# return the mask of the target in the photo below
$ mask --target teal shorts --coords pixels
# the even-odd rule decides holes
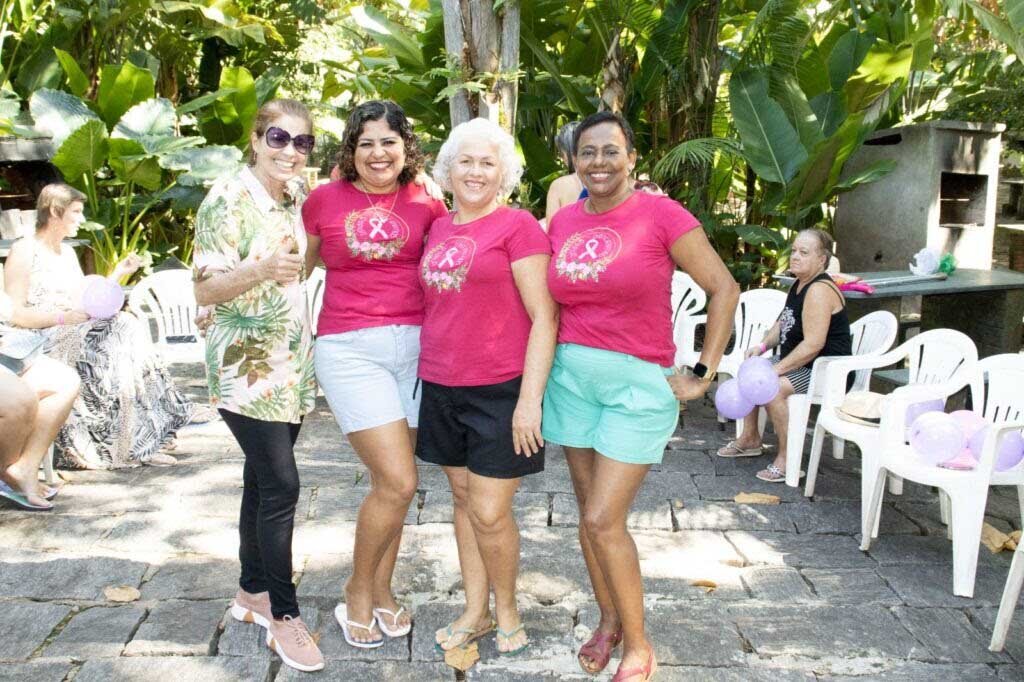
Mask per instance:
[[[672,370],[627,354],[573,344],[558,344],[543,403],[542,434],[546,441],[569,447],[592,448],[603,455],[621,462],[635,464],[661,463],[667,442],[675,430],[679,415],[679,404],[665,378]]]

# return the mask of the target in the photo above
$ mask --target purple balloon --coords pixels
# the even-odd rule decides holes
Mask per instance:
[[[917,418],[925,413],[934,412],[943,412],[945,405],[943,400],[936,399],[913,404],[908,407],[906,414],[906,427],[910,428]]]
[[[738,380],[734,378],[720,384],[716,391],[714,399],[717,410],[726,418],[736,420],[744,418],[754,409],[754,404],[746,399],[741,393]]]
[[[966,440],[956,420],[950,415],[943,412],[926,412],[915,419],[910,428],[909,441],[914,451],[928,464],[936,465],[956,457],[967,444]]]
[[[93,319],[108,319],[114,316],[123,306],[125,297],[122,288],[116,283],[97,275],[91,275],[86,278],[86,283],[83,291],[81,305],[82,309]]]
[[[741,365],[738,371],[737,378],[741,395],[749,402],[755,405],[764,405],[772,401],[778,393],[780,388],[780,381],[771,362],[765,358],[759,357],[753,357],[745,360]]]
[[[995,471],[1005,471],[1017,465],[1024,457],[1024,439],[1020,432],[1015,431],[1003,435],[997,447]],[[989,431],[988,425],[979,430],[969,439],[968,448],[976,461],[980,458],[985,439]]]

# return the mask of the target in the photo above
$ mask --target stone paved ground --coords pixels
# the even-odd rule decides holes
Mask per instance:
[[[651,634],[661,667],[657,680],[1024,680],[1024,613],[1018,613],[1005,654],[986,651],[1010,557],[981,551],[974,600],[952,596],[951,545],[944,539],[934,492],[908,483],[903,498],[887,498],[880,537],[868,554],[858,550],[859,483],[855,450],[840,462],[827,457],[813,501],[786,487],[759,483],[753,476],[763,460],[722,461],[710,454],[726,440],[707,405],[692,406],[664,461],[650,473],[629,520],[641,552]],[[258,626],[235,623],[225,612],[236,587],[237,516],[242,456],[221,422],[193,430],[179,439],[179,466],[110,472],[68,472],[56,514],[36,515],[0,510],[0,681],[203,680],[306,680],[286,667],[261,644]],[[368,477],[322,404],[303,430],[297,448],[303,488],[295,538],[295,575],[305,620],[319,636],[328,667],[314,679],[411,681],[456,679],[432,648],[432,633],[455,613],[461,595],[447,484],[438,468],[420,466],[419,496],[408,515],[395,585],[401,599],[412,607],[416,623],[410,636],[369,652],[346,647],[331,612],[349,567],[356,509],[368,489]],[[583,680],[573,655],[598,620],[575,539],[578,520],[564,458],[552,447],[544,474],[526,480],[515,502],[522,535],[520,600],[534,645],[515,659],[498,658],[492,639],[481,642],[481,662],[465,677],[470,680]],[[1019,527],[1017,500],[1010,489],[993,489],[988,521],[1003,530]],[[741,506],[732,499],[740,491],[777,493],[783,499],[779,506]],[[105,600],[105,586],[138,587],[142,599],[125,605]],[[193,396],[204,390],[193,368],[178,369]],[[713,580],[714,591],[692,584]]]

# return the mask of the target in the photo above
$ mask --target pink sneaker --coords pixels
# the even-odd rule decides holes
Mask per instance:
[[[301,618],[286,616],[280,620],[272,619],[267,633],[267,645],[279,655],[286,665],[301,671],[316,671],[324,668],[324,659],[316,643]]]
[[[268,591],[254,594],[239,589],[231,606],[231,614],[237,620],[242,622],[255,623],[265,628],[269,628],[272,617],[271,605]]]

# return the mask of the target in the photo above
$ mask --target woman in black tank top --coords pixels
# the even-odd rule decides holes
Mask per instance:
[[[781,482],[785,479],[788,415],[787,398],[795,393],[806,393],[809,388],[812,364],[820,356],[846,356],[852,353],[850,326],[843,297],[825,269],[831,255],[832,241],[830,236],[820,230],[810,229],[799,233],[793,244],[790,259],[790,270],[796,279],[789,292],[783,310],[775,324],[767,331],[761,343],[747,350],[746,357],[760,355],[772,348],[779,347],[779,358],[773,361],[781,386],[777,397],[765,406],[778,438],[778,448],[773,463],[756,474],[759,479],[770,482]],[[757,456],[762,454],[762,442],[758,427],[758,407],[745,420],[742,435],[718,451],[719,456],[728,458]]]

